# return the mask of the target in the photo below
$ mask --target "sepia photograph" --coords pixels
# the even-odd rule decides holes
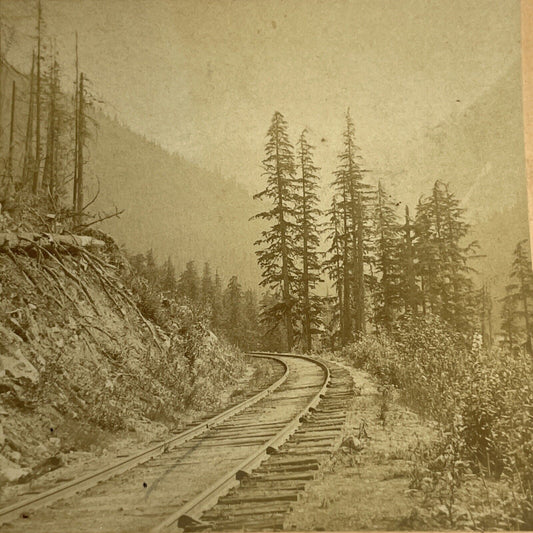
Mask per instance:
[[[126,533],[247,531],[533,531],[533,277],[528,210],[527,168],[533,173],[533,0],[0,0],[0,530],[9,533]]]

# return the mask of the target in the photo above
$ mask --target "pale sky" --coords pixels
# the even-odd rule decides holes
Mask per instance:
[[[415,136],[468,105],[520,57],[520,0],[46,0],[42,0],[47,35],[54,36],[66,77],[73,74],[74,31],[78,30],[81,68],[92,82],[93,91],[104,101],[108,112],[149,138],[212,170],[218,168],[226,176],[259,187],[264,139],[273,111],[278,110],[287,117],[293,141],[304,127],[309,128],[311,141],[318,146],[316,161],[324,169],[325,181],[329,181],[339,147],[345,109],[350,106],[363,159],[374,169],[385,168]],[[31,35],[34,30],[35,0],[1,0],[0,7],[8,23],[17,25],[17,35],[7,56],[22,70],[29,71],[31,56]]]

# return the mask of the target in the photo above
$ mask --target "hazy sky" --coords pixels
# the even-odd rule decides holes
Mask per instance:
[[[468,105],[520,56],[520,0],[138,0],[42,0],[47,34],[54,37],[66,75],[73,73],[74,30],[78,29],[81,67],[92,81],[93,91],[105,101],[106,109],[139,132],[186,157],[247,183],[259,180],[265,132],[274,111],[279,110],[287,117],[293,139],[306,126],[318,147],[317,158],[329,178],[340,142],[344,110],[349,106],[356,124],[358,141],[363,157],[372,168],[386,167],[386,161],[405,150],[406,143],[423,130]],[[1,8],[8,22],[16,24],[17,34],[8,56],[22,69],[29,71],[28,55],[34,26],[35,0],[1,0]]]

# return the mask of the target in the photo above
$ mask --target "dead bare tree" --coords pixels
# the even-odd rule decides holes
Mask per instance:
[[[33,128],[33,107],[34,85],[35,55],[35,50],[32,55],[32,64],[29,88],[29,96],[27,125],[25,139],[24,159],[23,166],[23,184],[26,185],[30,180],[30,175],[32,167]]]
[[[40,161],[41,157],[40,150],[40,118],[41,96],[41,25],[42,15],[41,0],[38,0],[37,40],[37,51],[36,64],[37,68],[36,89],[36,135],[35,158],[35,163],[33,177],[33,183],[32,190],[34,194],[37,194],[40,184]]]
[[[11,112],[10,123],[9,146],[7,163],[6,167],[6,175],[8,182],[8,186],[12,185],[13,181],[13,160],[14,138],[15,107],[16,91],[16,82],[13,80],[12,85]]]

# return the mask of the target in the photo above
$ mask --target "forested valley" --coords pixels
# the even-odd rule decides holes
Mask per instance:
[[[251,365],[244,354],[255,351],[304,354],[335,362],[372,377],[378,385],[379,425],[392,430],[391,405],[401,404],[434,428],[436,436],[429,444],[419,442],[407,452],[409,489],[419,500],[403,523],[403,528],[522,529],[533,528],[533,275],[529,243],[518,230],[511,255],[500,257],[496,274],[484,268],[487,251],[475,236],[509,222],[504,210],[480,222],[471,217],[464,197],[439,171],[423,182],[412,206],[392,194],[403,184],[365,163],[365,152],[358,144],[357,109],[340,110],[334,172],[323,171],[315,146],[325,141],[310,128],[294,133],[284,115],[276,110],[257,142],[265,151],[257,165],[254,193],[139,136],[104,113],[94,85],[85,74],[76,39],[75,79],[66,80],[38,1],[34,50],[23,74],[8,63],[3,50],[17,40],[15,30],[0,24],[0,317],[0,397],[6,418],[0,427],[0,482],[8,497],[16,493],[15,485],[28,483],[68,462],[68,453],[102,453],[119,432],[135,433],[138,444],[186,428],[193,418],[242,397],[258,383],[274,379],[263,365]],[[366,438],[363,421],[360,430],[355,447]],[[498,279],[502,262],[507,266],[505,281]]]

